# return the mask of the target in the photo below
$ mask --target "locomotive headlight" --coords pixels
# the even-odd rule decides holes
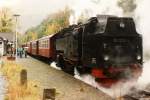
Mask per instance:
[[[121,28],[125,28],[125,24],[122,22],[121,21],[119,25],[120,27]]]
[[[91,63],[96,64],[96,58],[92,58],[91,61]]]
[[[141,58],[141,56],[139,55],[137,55],[137,60],[140,60]]]
[[[108,61],[109,60],[109,56],[107,55],[105,55],[104,58],[105,61]]]
[[[107,46],[105,42],[103,45],[104,48],[107,48],[105,47]]]

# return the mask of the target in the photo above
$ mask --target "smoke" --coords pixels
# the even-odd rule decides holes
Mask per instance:
[[[50,65],[50,67],[54,68],[58,70],[63,70],[61,68],[57,66],[56,62],[51,62]]]
[[[136,82],[136,81],[131,80],[127,82],[123,83],[125,82],[121,82],[121,81],[116,84],[114,84],[111,88],[107,88],[103,87],[95,81],[95,78],[89,74],[82,75],[81,76],[75,68],[75,73],[74,77],[92,86],[102,91],[107,94],[113,98],[117,98],[122,96],[128,93],[133,86],[137,85]]]
[[[139,78],[138,83],[140,86],[145,86],[149,84],[150,84],[150,77],[149,79],[150,71],[150,66],[149,68],[150,64],[150,61],[149,61],[145,63],[144,66],[142,76]]]
[[[69,7],[73,10],[71,15],[70,18],[70,24],[77,24],[79,18],[80,19],[82,15],[83,18],[87,18],[96,16],[98,14],[103,14],[114,15],[121,16],[123,15],[123,11],[117,6],[117,2],[119,1],[116,0],[74,0],[73,5],[72,5]]]
[[[142,85],[146,86],[144,85],[150,84],[150,78],[149,80],[150,72],[150,51],[149,53],[150,49],[150,27],[149,29],[150,23],[150,13],[149,13],[146,11],[150,9],[150,1],[148,0],[138,0],[137,3],[137,8],[135,12],[135,15],[138,20],[136,21],[138,32],[142,34],[143,38],[144,55],[144,63],[142,76],[140,78],[138,82],[140,86],[141,85],[142,87]]]
[[[149,55],[150,54],[149,49],[150,51],[150,38],[149,40],[150,34],[150,27],[149,29],[150,23],[150,18],[149,20],[150,16],[150,12],[149,14],[146,10],[149,10],[150,8],[150,4],[149,6],[150,2],[149,0],[139,0],[137,3],[138,6],[137,7],[135,14],[138,19],[137,22],[136,20],[138,32],[142,34],[143,36],[143,38],[144,42],[143,40],[144,46],[144,53],[148,54]]]
[[[134,12],[137,6],[136,4],[136,0],[118,0],[118,3],[117,1],[118,6],[122,9],[124,16],[133,16],[134,14]]]
[[[73,9],[72,13],[70,17],[70,24],[77,24],[78,21],[81,17],[81,15],[83,19],[87,19],[87,18],[96,16],[98,14],[114,15],[119,16],[128,16],[133,17],[135,16],[135,12],[137,7],[137,3],[140,1],[137,0],[75,0],[75,1],[71,3],[74,4],[69,7]]]

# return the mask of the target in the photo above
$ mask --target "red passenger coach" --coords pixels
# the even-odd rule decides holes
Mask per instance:
[[[44,37],[38,40],[39,44],[39,49],[38,54],[39,56],[51,59],[55,59],[55,52],[56,54],[55,50],[54,41],[54,36],[56,35],[50,35],[45,37]]]
[[[28,42],[27,45],[28,48],[27,51],[28,54],[32,54],[32,42]]]
[[[34,40],[36,41],[32,41],[31,45],[32,43],[32,50],[31,48],[32,52],[31,50],[33,56],[34,55],[38,55],[38,40]]]

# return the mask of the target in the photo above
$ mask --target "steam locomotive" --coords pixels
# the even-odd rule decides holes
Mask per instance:
[[[142,73],[143,57],[142,36],[136,32],[135,24],[132,18],[126,17],[119,17],[107,15],[98,15],[97,17],[93,17],[84,23],[80,23],[77,25],[73,25],[63,29],[57,33],[28,43],[28,54],[34,55],[56,61],[58,66],[63,70],[68,73],[73,74],[75,67],[80,74],[88,73],[95,77],[95,80],[102,85],[106,86],[110,86],[120,80],[125,80],[133,78],[137,79]]]

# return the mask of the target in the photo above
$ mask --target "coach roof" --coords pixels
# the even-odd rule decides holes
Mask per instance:
[[[45,36],[39,39],[39,40],[49,38],[53,37],[55,34],[50,34],[52,35]]]

